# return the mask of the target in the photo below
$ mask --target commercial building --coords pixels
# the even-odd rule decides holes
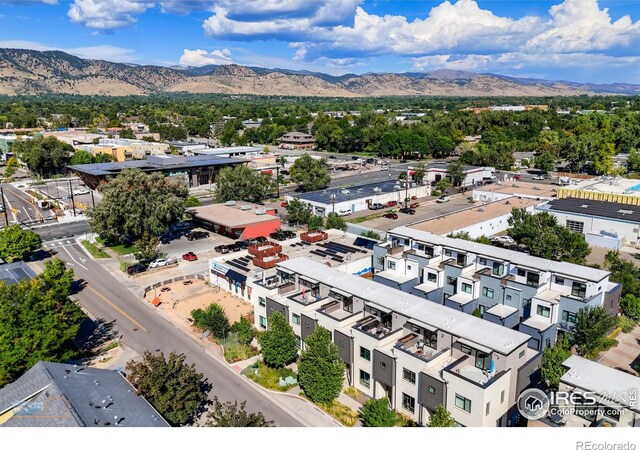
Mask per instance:
[[[491,178],[496,169],[492,167],[486,167],[464,166],[463,168],[464,178],[461,183],[461,186],[465,187],[470,186],[475,186],[478,182],[482,182],[484,179]],[[449,164],[430,164],[425,170],[425,174],[424,183],[436,183],[444,178],[450,178],[448,170]]]
[[[168,423],[135,389],[119,371],[40,361],[15,381],[0,390],[0,426],[11,427],[169,427]]]
[[[536,207],[537,211],[545,211],[557,217],[559,224],[563,225],[570,229],[584,234],[587,241],[590,245],[614,249],[618,249],[624,246],[640,248],[640,204],[637,205],[615,202],[568,197],[560,199],[556,199]]]
[[[472,193],[472,199],[477,202],[492,202],[500,200],[507,200],[512,197],[519,198],[528,198],[542,201],[555,199],[557,195],[557,188],[553,185],[537,183],[524,182],[512,180],[498,181],[483,185],[484,186],[475,187]]]
[[[557,198],[577,198],[620,203],[631,205],[640,205],[640,180],[629,179],[618,177],[603,176],[598,178],[586,179],[571,185],[562,187],[558,189]]]
[[[258,205],[246,202],[239,202],[232,201],[225,203],[202,206],[189,209],[189,213],[193,215],[195,222],[200,226],[216,233],[236,239],[247,239],[262,236],[267,236],[281,227],[280,217],[276,215],[277,209],[262,205]]]
[[[429,196],[431,192],[431,186],[414,183],[407,183],[396,180],[359,185],[346,188],[333,188],[293,195],[286,195],[288,200],[296,198],[312,207],[313,214],[327,216],[332,212],[342,215],[346,215],[356,212],[366,210],[374,203],[380,203],[385,204],[390,201],[404,202],[405,198],[419,198]]]
[[[144,160],[136,160],[120,162],[75,165],[71,165],[67,168],[76,173],[87,186],[94,190],[101,183],[119,174],[124,170],[134,168],[150,173],[155,172],[161,172],[168,176],[179,176],[184,178],[190,188],[214,183],[217,175],[222,168],[246,163],[244,161],[228,158],[220,158],[212,156],[194,156],[190,157],[169,155],[150,155]]]
[[[561,377],[558,391],[570,393],[575,403],[581,402],[570,415],[562,417],[562,422],[566,425],[585,427],[598,426],[621,427],[640,427],[640,405],[638,398],[639,381],[638,377],[578,356],[573,354],[562,364],[568,371]],[[587,398],[584,394],[595,396],[595,400]]]
[[[587,306],[602,306],[612,315],[617,314],[622,285],[609,281],[609,272],[575,264],[547,260],[519,252],[466,240],[449,238],[406,227],[399,227],[388,232],[387,241],[374,247],[375,281],[465,313],[472,314],[477,308],[483,319],[518,330],[531,336],[528,344],[535,349],[542,350],[556,342],[558,330],[571,332],[576,321],[578,311]]]
[[[149,142],[141,140],[129,139],[117,139],[101,138],[96,145],[85,145],[81,147],[84,150],[89,151],[94,154],[100,153],[109,155],[115,158],[116,161],[121,162],[133,159],[143,159],[151,155],[163,155],[171,153],[169,145],[165,143]]]
[[[417,297],[305,258],[297,258],[279,263],[273,290],[256,307],[256,315],[264,325],[276,311],[282,313],[291,325],[303,348],[305,340],[319,325],[329,330],[345,364],[347,383],[373,398],[387,397],[392,408],[420,424],[425,425],[437,407],[443,404],[459,425],[466,426],[514,426],[519,418],[515,402],[522,391],[538,381],[541,353],[531,348],[528,335]]]
[[[278,139],[279,144],[279,148],[288,149],[310,149],[315,148],[316,142],[313,136],[309,134],[305,133],[297,132],[291,132],[284,135]]]
[[[190,155],[202,155],[222,157],[241,157],[261,154],[264,150],[262,148],[247,146],[239,146],[235,147],[220,147],[212,148],[208,147],[204,148],[193,148],[186,151],[186,154]]]

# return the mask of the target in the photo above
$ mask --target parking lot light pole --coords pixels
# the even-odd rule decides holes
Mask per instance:
[[[8,214],[5,202],[5,198],[3,193],[3,189],[4,188],[0,187],[0,197],[2,197],[2,202],[4,214],[6,223],[5,226],[9,227],[9,223]]]

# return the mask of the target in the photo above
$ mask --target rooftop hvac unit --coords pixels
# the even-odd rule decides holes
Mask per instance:
[[[382,189],[378,187],[374,187],[376,188],[373,188],[373,192],[379,193],[382,192]]]
[[[236,201],[228,201],[224,203],[226,204],[224,205],[229,206],[234,206],[236,205]]]
[[[250,210],[252,209],[250,205],[242,205],[240,209],[246,211],[246,210]]]
[[[262,215],[266,214],[267,210],[263,208],[261,209],[257,209],[255,212],[256,215]]]
[[[345,189],[341,191],[341,193],[347,195],[351,193],[351,191],[347,189]]]

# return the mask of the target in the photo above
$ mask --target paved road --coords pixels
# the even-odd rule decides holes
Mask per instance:
[[[84,307],[95,317],[104,319],[108,322],[115,321],[115,329],[123,336],[121,342],[141,354],[146,350],[168,353],[175,351],[186,354],[189,362],[194,363],[213,385],[212,395],[217,395],[222,401],[233,400],[247,400],[247,408],[252,411],[260,411],[278,426],[302,426],[302,424],[243,378],[235,375],[224,365],[207,354],[205,350],[180,330],[145,305],[115,279],[103,268],[88,257],[76,242],[70,239],[59,245],[53,246],[59,258],[65,261],[74,271],[77,279],[83,280],[87,284],[77,296]]]
[[[88,221],[82,219],[82,221],[55,223],[33,227],[32,230],[38,234],[44,242],[77,235],[81,235],[90,231]]]
[[[37,205],[33,204],[30,197],[19,189],[9,184],[1,184],[4,194],[4,198],[8,213],[10,223],[23,222],[37,222],[52,216],[52,211],[43,211],[38,208]]]

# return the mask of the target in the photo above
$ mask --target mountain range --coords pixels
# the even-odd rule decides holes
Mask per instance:
[[[500,75],[448,70],[438,70],[422,73],[384,73],[348,74],[337,76],[316,72],[243,66],[234,64],[197,67],[141,65],[80,58],[60,51],[42,51],[0,48],[0,95],[36,95],[52,93],[117,96],[183,92],[193,93],[247,94],[285,96],[352,97],[416,95],[433,96],[559,96],[607,94],[640,94],[640,85],[624,84],[597,84],[508,77]]]

